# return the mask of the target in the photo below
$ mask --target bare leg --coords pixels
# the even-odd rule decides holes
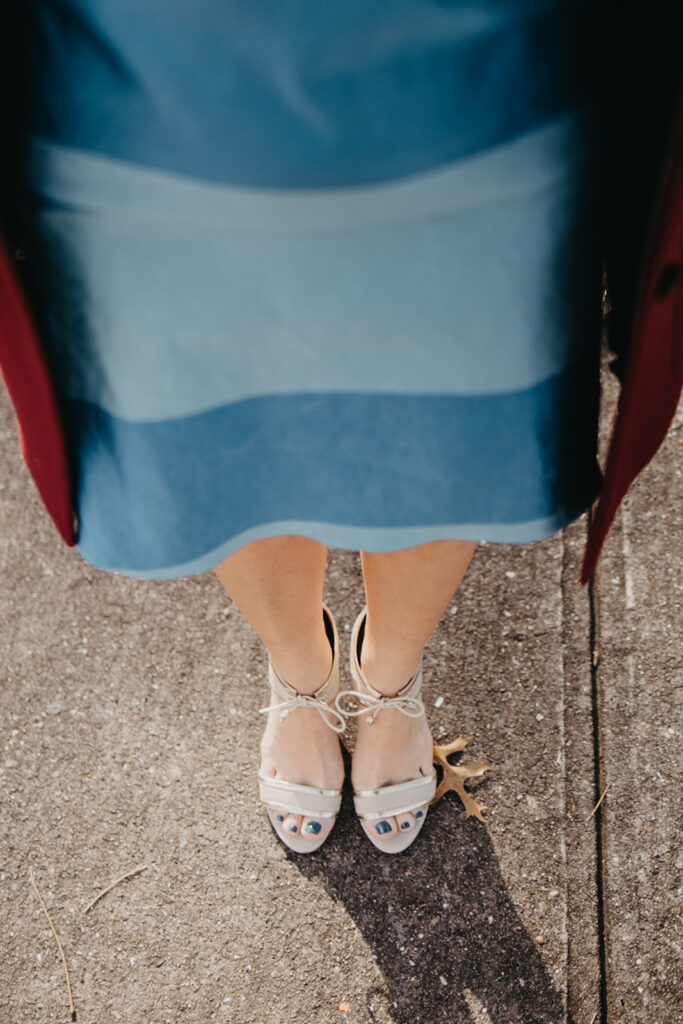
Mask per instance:
[[[361,553],[368,611],[361,656],[361,667],[369,683],[384,695],[394,695],[409,682],[417,669],[422,651],[464,575],[477,546],[472,542],[440,541],[405,550],[381,554]],[[352,782],[355,789],[368,789],[406,781],[432,772],[432,739],[425,717],[409,718],[394,709],[384,709],[370,728],[361,716],[352,769]],[[386,819],[391,831],[378,833],[379,839],[389,839],[400,828],[412,828],[416,820],[413,812]]]
[[[321,608],[327,548],[309,539],[295,536],[284,536],[253,542],[226,559],[216,570],[216,575],[265,645],[275,670],[300,693],[313,694],[328,677],[332,662],[330,646],[324,629]],[[324,723],[315,709],[299,708],[282,721],[276,711],[269,714],[261,746],[262,770],[266,776],[280,778],[294,783],[339,789],[343,781],[343,764],[338,738]],[[307,833],[308,819],[289,814],[281,824],[283,829],[320,839],[321,833]],[[331,828],[330,822],[320,821],[323,830]]]

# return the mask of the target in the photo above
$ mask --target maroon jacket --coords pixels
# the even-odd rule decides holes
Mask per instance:
[[[601,549],[617,510],[632,482],[657,451],[675,414],[683,383],[683,104],[680,101],[651,217],[647,250],[644,254],[632,324],[628,358],[626,362],[617,413],[612,432],[601,492],[591,520],[581,575],[582,582],[586,583],[595,570]]]

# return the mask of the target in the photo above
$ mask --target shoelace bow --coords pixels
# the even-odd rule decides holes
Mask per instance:
[[[295,709],[301,707],[315,708],[321,716],[326,725],[334,731],[340,734],[344,732],[346,728],[345,717],[338,707],[327,703],[322,700],[311,695],[297,694],[280,703],[259,709],[259,713],[266,713],[272,710],[280,711],[280,718],[284,719]],[[332,715],[332,720],[328,717]]]
[[[416,698],[405,696],[396,696],[392,697],[384,696],[379,697],[354,690],[343,690],[338,693],[334,701],[337,712],[345,717],[356,717],[371,711],[373,712],[367,720],[368,725],[373,724],[380,711],[387,708],[394,708],[409,717],[420,717],[424,712],[424,705]],[[360,706],[353,710],[342,710],[339,703],[341,698],[347,698],[356,700]]]

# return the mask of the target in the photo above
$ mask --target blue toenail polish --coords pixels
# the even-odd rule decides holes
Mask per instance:
[[[280,822],[284,821],[284,815],[280,814],[278,814],[277,817],[277,821]]]
[[[297,826],[295,825],[290,825],[289,827],[289,831],[292,832],[296,832],[297,830]]]
[[[420,810],[419,810],[415,812],[415,817],[418,818],[422,817],[424,812]]]
[[[388,833],[392,831],[391,826],[387,821],[383,820],[376,824],[376,829],[378,833],[383,835]]]
[[[401,826],[402,829],[406,829],[410,828],[410,822],[406,821],[402,823]]]
[[[317,821],[313,821],[308,823],[305,827],[304,831],[316,835],[320,832],[321,828],[321,824]]]

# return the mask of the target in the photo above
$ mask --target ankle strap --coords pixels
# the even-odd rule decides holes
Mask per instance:
[[[318,695],[332,682],[330,676],[324,685],[313,695],[300,694],[278,675],[269,662],[269,680],[272,688],[276,695],[284,698],[282,702],[259,709],[259,713],[265,713],[274,710],[280,710],[280,719],[284,719],[298,707],[306,707],[313,708],[318,711],[326,725],[339,734],[343,733],[346,728],[346,720],[335,704],[329,703]],[[338,691],[339,680],[338,673],[334,690]]]
[[[366,720],[368,725],[373,724],[382,709],[394,708],[409,717],[419,717],[426,712],[421,700],[399,695],[392,697],[381,696],[378,698],[368,693],[362,693],[355,690],[345,690],[339,692],[335,700],[335,709],[346,718],[359,716],[371,710],[371,714]],[[340,701],[344,698],[358,701],[358,706],[354,709],[347,708],[343,709],[340,705]]]
[[[339,675],[339,646],[336,625],[328,608],[323,604],[323,615],[326,629],[333,655],[332,667],[327,679],[313,695],[301,694],[277,673],[269,659],[268,668],[268,678],[272,690],[281,702],[259,709],[259,713],[266,713],[272,710],[279,710],[281,719],[285,718],[298,707],[307,707],[316,709],[327,726],[340,734],[345,731],[346,723],[344,717],[333,702],[339,691],[340,682]]]
[[[385,696],[369,685],[360,668],[360,653],[359,649],[362,645],[367,609],[363,609],[357,619],[352,632],[350,668],[356,689],[342,691],[337,694],[335,705],[338,711],[348,717],[355,717],[371,711],[367,724],[372,724],[382,709],[393,708],[410,717],[420,717],[425,711],[420,695],[423,678],[421,656],[418,668],[411,680],[395,696]],[[355,700],[358,706],[354,709],[342,710],[339,703],[342,698]]]

